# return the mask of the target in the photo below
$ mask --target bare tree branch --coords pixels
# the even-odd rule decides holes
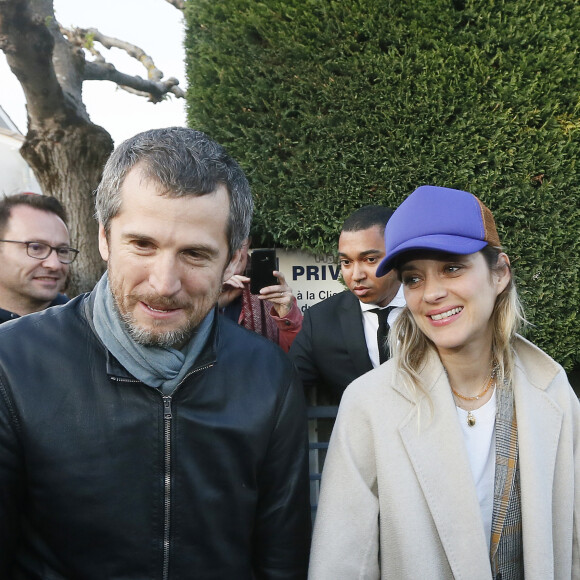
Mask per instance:
[[[148,70],[148,79],[157,81],[162,79],[163,73],[156,67],[152,58],[148,55],[139,47],[126,41],[105,35],[95,28],[84,29],[80,28],[67,29],[62,26],[61,30],[67,37],[70,42],[81,48],[87,49],[103,58],[93,45],[96,41],[108,49],[115,48],[122,50],[142,64]]]
[[[182,11],[184,11],[185,5],[185,0],[166,0],[168,3],[172,5],[178,9]]]
[[[88,50],[96,59],[91,62],[87,61],[84,70],[84,80],[108,80],[114,82],[124,89],[139,95],[148,97],[151,102],[161,102],[167,93],[171,93],[180,98],[185,98],[185,93],[178,87],[179,81],[173,77],[163,80],[163,72],[157,68],[152,58],[139,47],[131,43],[102,34],[98,29],[94,28],[85,29],[79,28],[68,29],[61,27],[61,31],[74,46]],[[112,64],[107,62],[103,56],[95,47],[95,41],[108,49],[115,48],[122,50],[142,64],[147,70],[147,80],[137,76],[131,76],[117,70]]]
[[[53,2],[38,2],[35,12],[30,9],[30,4],[21,0],[0,0],[0,49],[5,53],[9,66],[18,79],[24,91],[27,103],[29,116],[35,123],[42,124],[46,119],[67,118],[73,123],[76,116],[84,120],[89,118],[81,101],[77,101],[61,86],[53,62],[53,54],[56,50],[56,43],[53,33],[54,16],[50,17]]]
[[[110,80],[129,92],[147,97],[154,102],[159,102],[170,93],[180,98],[185,97],[175,78],[165,79],[151,57],[137,46],[104,35],[95,29],[62,30],[55,17],[53,0],[0,0],[0,49],[5,53],[8,64],[23,88],[27,102],[28,131],[20,151],[33,170],[44,193],[59,198],[68,209],[71,237],[82,252],[75,264],[68,293],[72,295],[91,289],[103,270],[103,263],[94,240],[97,236],[97,225],[93,217],[93,192],[101,179],[102,169],[114,145],[108,131],[91,122],[83,101],[83,84],[85,80]],[[142,64],[147,71],[147,79],[122,73],[106,61],[104,49],[114,47],[123,50]]]
[[[129,91],[142,96],[147,96],[149,100],[156,103],[162,101],[164,97],[167,93],[171,93],[180,98],[184,98],[185,94],[178,86],[179,81],[173,77],[157,82],[144,79],[138,76],[131,76],[117,70],[112,64],[108,63],[86,62],[84,80],[108,80],[115,83],[125,90],[130,89],[134,89]]]

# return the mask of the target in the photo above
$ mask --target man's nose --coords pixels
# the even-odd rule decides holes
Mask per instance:
[[[354,262],[353,265],[353,278],[356,280],[361,280],[365,278],[366,276],[366,272],[363,265],[356,262]]]
[[[42,260],[42,264],[45,268],[53,270],[62,269],[68,267],[68,265],[63,264],[59,261],[56,249],[51,248],[50,254]]]
[[[149,278],[149,282],[154,291],[161,296],[169,297],[178,293],[181,288],[181,279],[179,273],[179,266],[171,256],[161,255],[156,257],[151,270]]]

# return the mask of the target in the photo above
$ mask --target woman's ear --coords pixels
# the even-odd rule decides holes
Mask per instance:
[[[511,279],[511,267],[509,257],[503,252],[499,254],[496,265],[493,272],[493,276],[496,282],[497,294],[498,295],[502,293],[508,285]]]

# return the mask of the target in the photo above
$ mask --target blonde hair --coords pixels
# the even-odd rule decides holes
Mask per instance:
[[[389,337],[390,350],[396,363],[397,370],[412,400],[418,405],[421,399],[426,399],[432,412],[432,403],[422,382],[420,372],[430,350],[436,352],[435,346],[417,326],[409,309],[405,307],[393,325]],[[511,385],[514,369],[514,354],[513,345],[516,334],[525,322],[523,310],[512,275],[506,287],[497,297],[491,319],[492,323],[492,359],[497,365],[497,383]],[[488,245],[481,251],[491,272],[506,268],[510,268],[509,264],[497,261],[501,251],[498,247]]]

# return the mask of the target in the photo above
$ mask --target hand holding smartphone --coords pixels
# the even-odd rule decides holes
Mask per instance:
[[[273,271],[278,269],[277,257],[275,249],[256,249],[252,251],[250,258],[250,292],[253,294],[259,294],[261,289],[268,286],[276,285],[279,283],[277,278],[273,275]]]

